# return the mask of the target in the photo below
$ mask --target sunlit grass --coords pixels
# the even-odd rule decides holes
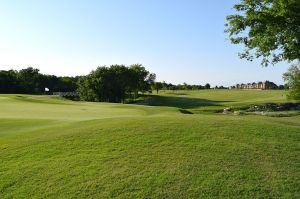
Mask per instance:
[[[177,100],[159,102],[166,107],[154,106],[77,102],[42,96],[30,96],[0,95],[0,198],[202,198],[297,198],[299,194],[299,162],[300,116],[282,118],[250,115],[237,116],[212,113],[208,114],[181,114],[179,105],[175,105]],[[180,97],[197,98],[213,101],[236,101],[234,102],[222,102],[225,107],[232,103],[243,104],[266,101],[285,101],[280,92],[259,94],[251,101],[251,92],[244,97],[236,92],[230,97],[219,91],[187,92]],[[162,96],[178,96],[165,92]],[[184,103],[180,106],[187,106],[183,100],[176,103]],[[208,107],[201,105],[195,109]]]

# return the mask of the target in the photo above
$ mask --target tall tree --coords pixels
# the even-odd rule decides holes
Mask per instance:
[[[270,64],[275,64],[281,61],[292,61],[300,59],[300,0],[242,0],[237,4],[234,7],[238,14],[230,15],[227,18],[228,23],[226,24],[227,28],[226,30],[229,34],[229,38],[233,44],[244,44],[246,48],[244,52],[240,53],[239,56],[248,60],[252,60],[255,58],[263,58],[261,63],[264,67]]]

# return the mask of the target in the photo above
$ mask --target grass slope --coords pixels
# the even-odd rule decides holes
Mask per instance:
[[[52,97],[23,95],[0,95],[0,198],[200,198],[228,197],[233,198],[299,198],[300,176],[299,162],[300,116],[277,118],[261,116],[238,116],[218,114],[196,114],[192,115],[182,114],[178,111],[179,107],[167,101],[160,102],[167,107],[154,107],[138,105],[130,105],[99,103],[73,102]],[[270,94],[266,91],[252,100],[247,96],[239,98],[225,96],[221,100],[221,91],[211,91],[206,97],[200,92],[186,92],[181,95],[182,98],[201,99],[212,101],[236,101],[220,103],[226,106],[231,103],[243,104],[267,101],[284,101],[280,92]],[[159,97],[171,96],[176,99],[177,95],[165,93]],[[206,108],[197,105],[197,110]],[[231,95],[241,95],[236,93]]]
[[[148,100],[148,104],[152,105],[161,106],[168,106],[186,109],[190,110],[195,113],[199,112],[203,114],[203,111],[213,111],[222,109],[226,107],[238,108],[246,106],[253,104],[272,103],[283,103],[287,102],[285,91],[277,90],[233,90],[221,89],[219,90],[211,90],[189,91],[160,91],[158,95],[152,95]]]

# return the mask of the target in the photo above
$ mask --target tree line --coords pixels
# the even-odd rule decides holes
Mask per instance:
[[[186,83],[176,85],[164,82],[156,82],[156,75],[148,71],[140,64],[134,64],[129,66],[121,65],[112,65],[108,67],[104,66],[99,67],[95,70],[91,71],[88,75],[82,76],[70,77],[66,76],[60,77],[53,75],[48,75],[40,73],[39,69],[29,67],[18,71],[16,70],[0,70],[0,93],[40,94],[45,94],[55,92],[72,92],[76,91],[80,100],[89,101],[118,102],[124,102],[127,100],[134,100],[138,98],[140,94],[144,94],[146,92],[151,92],[155,89],[158,94],[159,90],[190,90],[209,89],[211,84],[199,85],[190,85]]]
[[[7,70],[9,71],[1,70],[0,73],[0,93],[9,93],[32,94],[41,94],[45,93],[45,88],[47,88],[51,91],[59,91],[63,92],[70,91],[75,91],[77,88],[77,82],[80,77],[58,77],[54,75],[49,75],[41,74],[38,69],[30,67],[18,71],[16,70]]]
[[[56,92],[77,92],[79,100],[90,101],[117,102],[127,102],[137,99],[140,95],[153,90],[158,93],[161,90],[192,90],[211,89],[211,84],[199,85],[190,85],[186,83],[176,85],[164,82],[156,82],[156,75],[148,71],[140,64],[134,64],[129,66],[121,65],[112,65],[109,67],[103,66],[96,69],[85,76],[67,77],[68,76],[60,77],[53,75],[48,75],[40,73],[38,69],[30,67],[18,71],[16,70],[0,70],[0,93],[40,94]],[[299,66],[295,65],[284,75],[284,80],[288,83],[284,86],[282,85],[277,88],[280,89],[289,89],[290,91],[289,97],[293,99],[300,99],[299,95],[300,81],[300,70]],[[217,86],[213,89],[228,89],[227,87],[221,86]]]
[[[121,65],[112,65],[108,67],[104,66],[99,67],[85,76],[67,77],[58,77],[54,75],[47,75],[40,73],[39,69],[30,67],[18,71],[16,70],[0,70],[0,93],[40,94],[56,92],[72,92],[76,91],[80,100],[89,101],[118,102],[125,102],[126,100],[130,100],[138,98],[140,93],[145,93],[151,90],[156,78],[155,74],[148,71],[140,64],[134,64],[129,66]]]
[[[155,82],[152,86],[152,90],[155,90],[158,94],[159,90],[193,90],[210,89],[211,87],[209,83],[208,85],[208,83],[203,86],[201,85],[190,85],[186,83],[180,84],[175,85],[170,83],[167,83],[163,81],[164,82]]]

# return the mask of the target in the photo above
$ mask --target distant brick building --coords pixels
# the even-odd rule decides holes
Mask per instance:
[[[264,81],[266,82],[262,82],[254,83],[256,82],[244,84],[238,84],[234,87],[237,89],[259,89],[263,90],[272,89],[276,89],[277,87],[278,86],[274,83],[269,81]]]

